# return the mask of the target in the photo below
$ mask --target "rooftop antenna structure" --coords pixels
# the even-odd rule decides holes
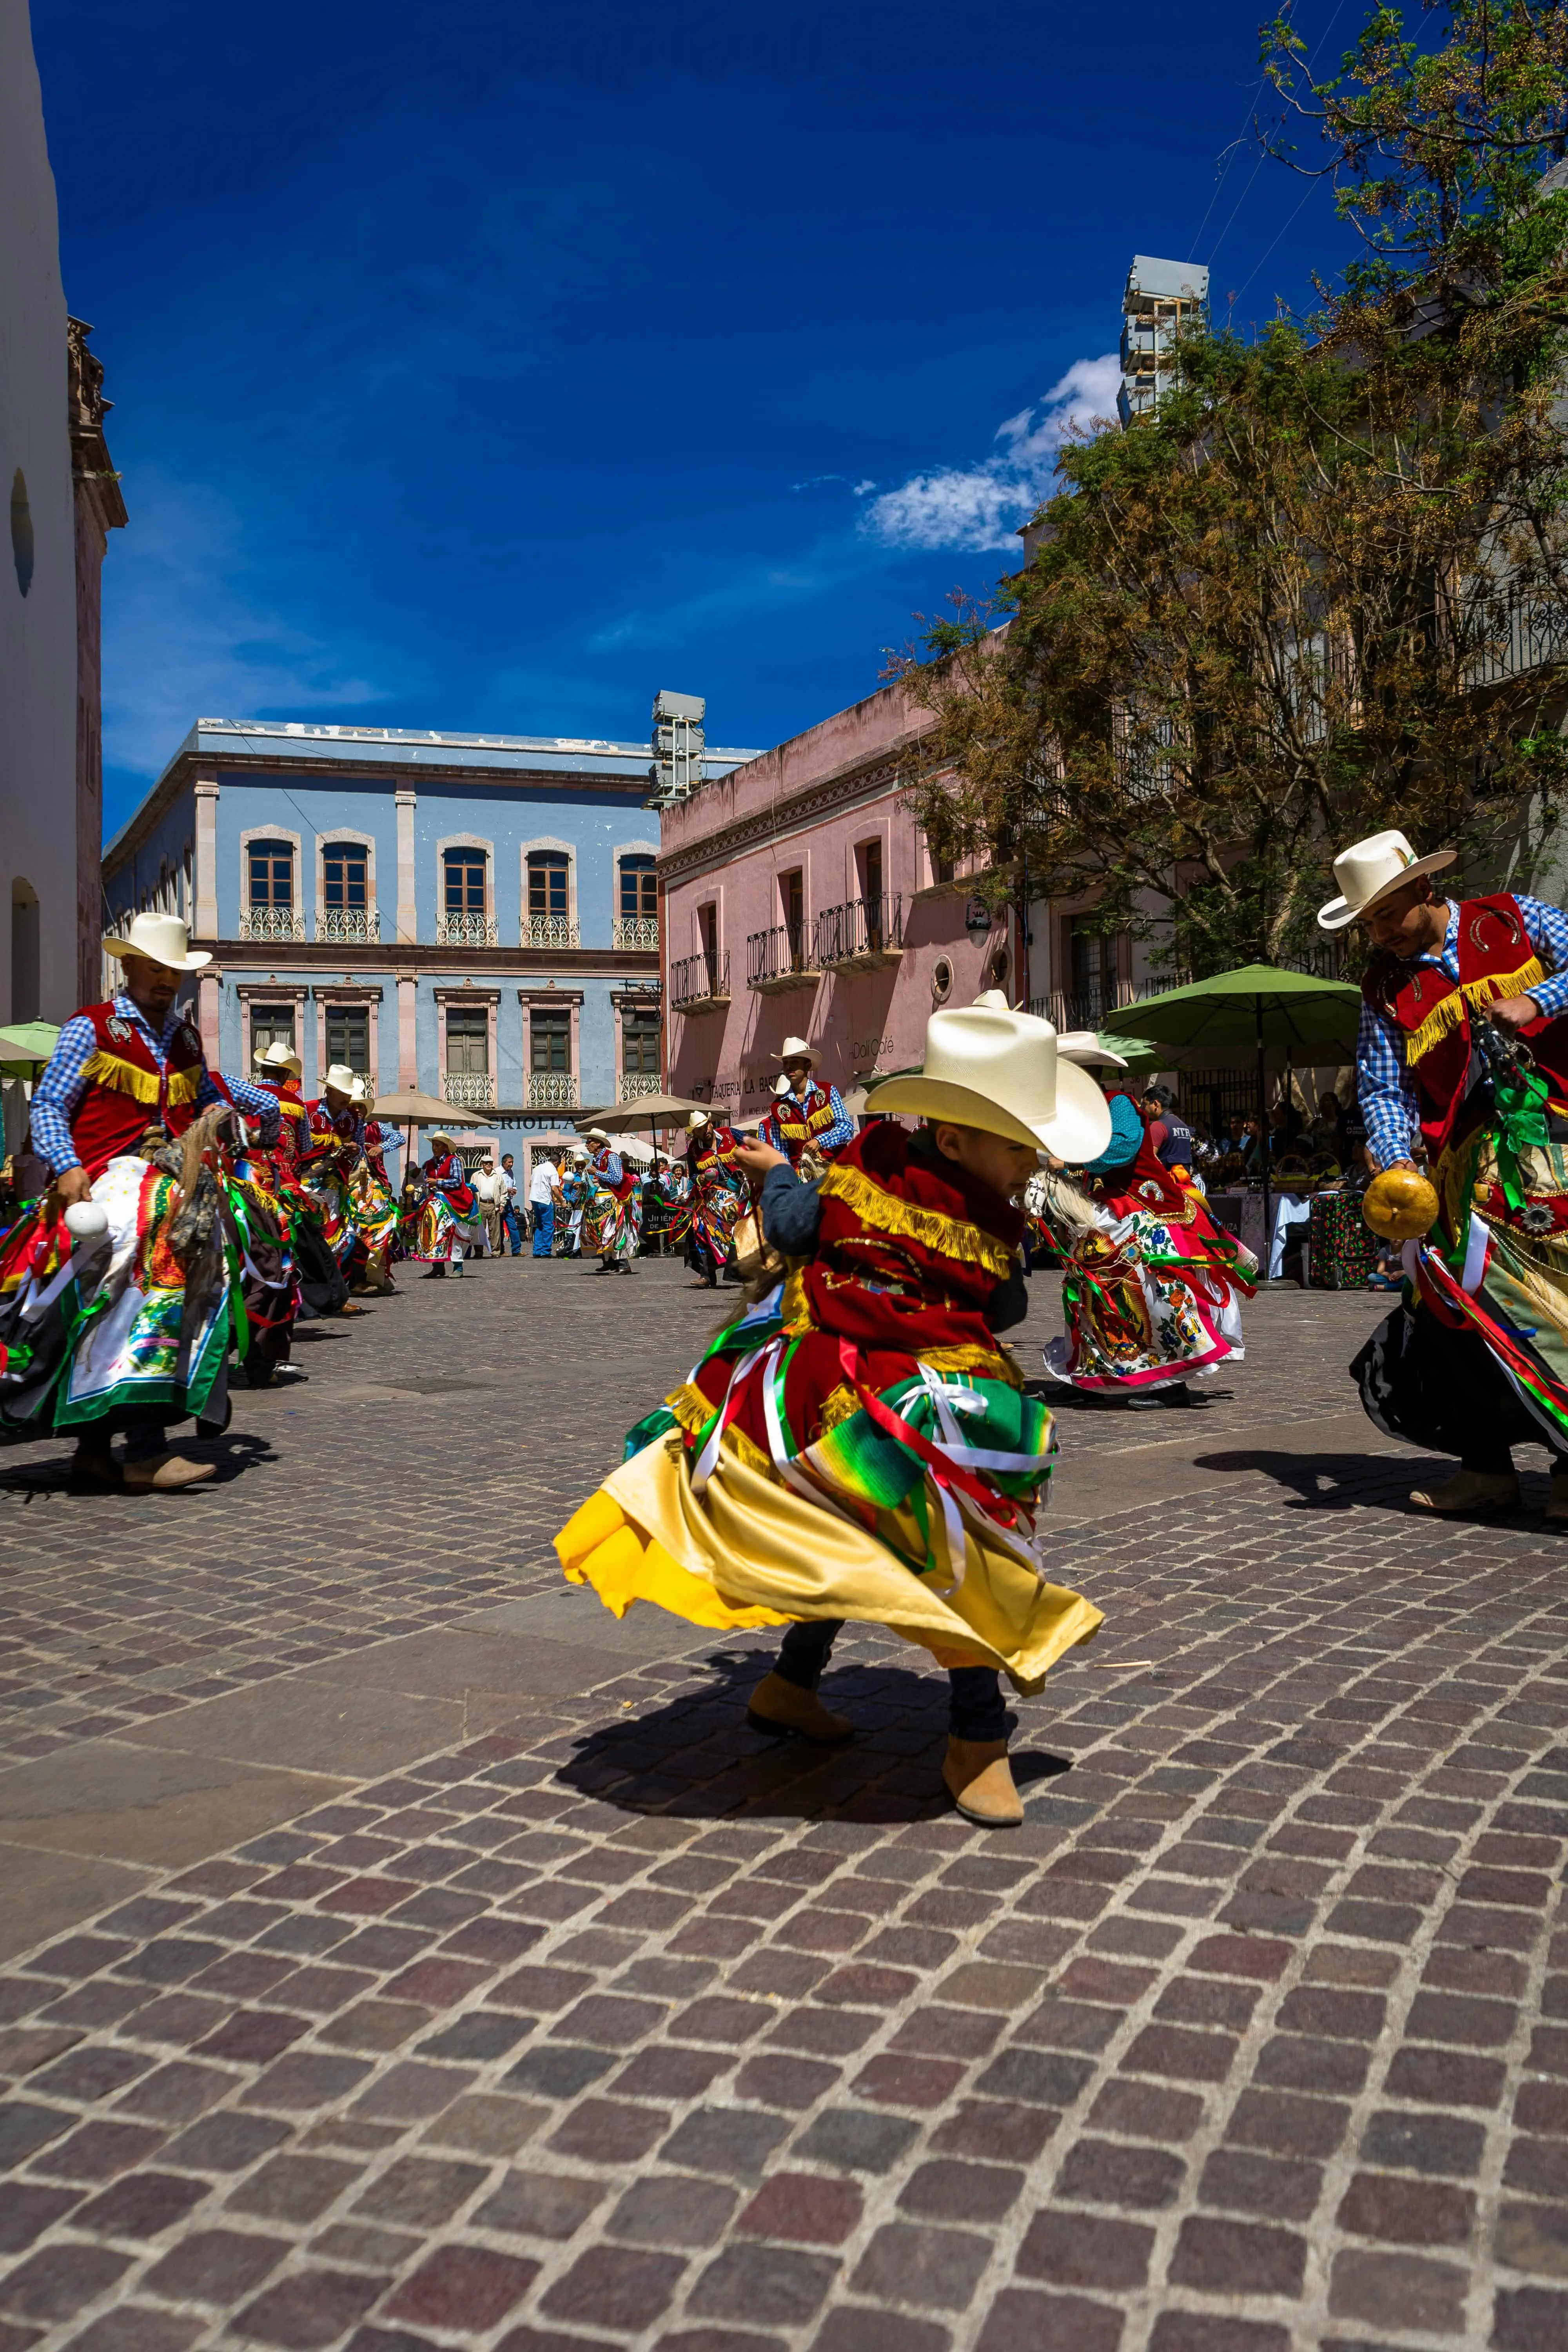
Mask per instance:
[[[1168,373],[1170,352],[1180,334],[1205,331],[1209,321],[1209,267],[1137,255],[1131,264],[1123,297],[1123,326],[1121,345],[1121,383],[1118,393],[1118,412],[1124,428],[1135,416],[1156,414],[1160,404],[1162,373]]]
[[[647,806],[658,810],[687,801],[703,780],[705,698],[660,689],[654,699],[651,747],[655,757],[648,772],[650,787]]]

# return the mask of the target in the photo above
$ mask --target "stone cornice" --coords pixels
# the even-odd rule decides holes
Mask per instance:
[[[926,730],[911,730],[871,761],[857,763],[733,819],[692,842],[681,844],[659,858],[657,871],[666,887],[730,862],[746,849],[800,832],[834,812],[859,805],[914,782],[919,762],[910,756]],[[731,779],[720,779],[711,789],[721,789]]]
[[[478,984],[511,978],[543,981],[552,974],[582,981],[606,980],[657,989],[659,982],[659,957],[655,950],[545,950],[518,947],[448,948],[416,943],[375,942],[235,941],[192,938],[192,945],[210,950],[213,973],[277,972],[281,985],[286,976],[350,971],[410,977],[473,976]]]

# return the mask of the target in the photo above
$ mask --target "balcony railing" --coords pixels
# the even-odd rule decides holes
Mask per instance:
[[[353,943],[373,942],[379,939],[379,912],[374,908],[320,908],[317,918],[317,940]]]
[[[900,894],[885,894],[857,899],[823,910],[816,919],[817,955],[823,969],[845,972],[876,970],[897,963],[902,952],[902,916]]]
[[[528,1079],[528,1101],[530,1108],[554,1108],[575,1109],[580,1107],[579,1085],[576,1074],[562,1072],[531,1073]]]
[[[489,1108],[495,1103],[495,1080],[492,1073],[460,1072],[448,1070],[444,1076],[442,1089],[443,1098],[455,1105],[473,1108]]]
[[[303,941],[306,936],[304,917],[290,908],[272,905],[258,905],[242,910],[239,917],[239,937],[243,940]]]
[[[580,926],[563,916],[525,912],[521,918],[521,944],[526,947],[547,949],[577,949],[580,945]]]
[[[661,1089],[658,1072],[637,1072],[623,1071],[620,1077],[618,1098],[622,1103],[637,1100],[645,1096],[658,1093]]]
[[[616,917],[613,924],[613,947],[619,950],[657,951],[659,944],[659,927],[657,916]]]
[[[788,924],[747,936],[747,984],[752,991],[768,995],[815,989],[821,977],[815,923]]]
[[[437,945],[484,947],[497,945],[497,926],[479,912],[448,912],[438,918],[437,928]]]
[[[691,1017],[725,1011],[731,1003],[729,950],[715,950],[672,962],[669,968],[669,999],[671,1009]]]

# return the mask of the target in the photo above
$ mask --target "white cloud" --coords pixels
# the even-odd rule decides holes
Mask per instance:
[[[1113,352],[1075,362],[1046,395],[998,425],[994,456],[970,467],[939,467],[917,475],[869,501],[859,528],[892,546],[1016,551],[1016,532],[1050,493],[1058,450],[1069,432],[1114,415],[1121,373],[1119,359]]]

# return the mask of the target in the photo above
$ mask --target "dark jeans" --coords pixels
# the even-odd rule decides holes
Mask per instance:
[[[1006,1709],[997,1669],[981,1666],[950,1669],[950,1731],[954,1738],[973,1741],[994,1741],[1006,1738]],[[774,1670],[784,1679],[801,1689],[815,1690],[843,1621],[819,1620],[795,1623],[789,1628],[782,1642]]]
[[[521,1255],[522,1223],[515,1202],[510,1200],[501,1213],[501,1224],[503,1232],[510,1243],[510,1255]]]
[[[79,1425],[76,1433],[79,1448],[84,1454],[105,1455],[111,1452],[111,1440],[117,1433],[124,1433],[124,1456],[129,1461],[153,1459],[167,1451],[167,1423],[163,1414],[149,1407],[123,1407],[112,1410],[91,1423]]]

